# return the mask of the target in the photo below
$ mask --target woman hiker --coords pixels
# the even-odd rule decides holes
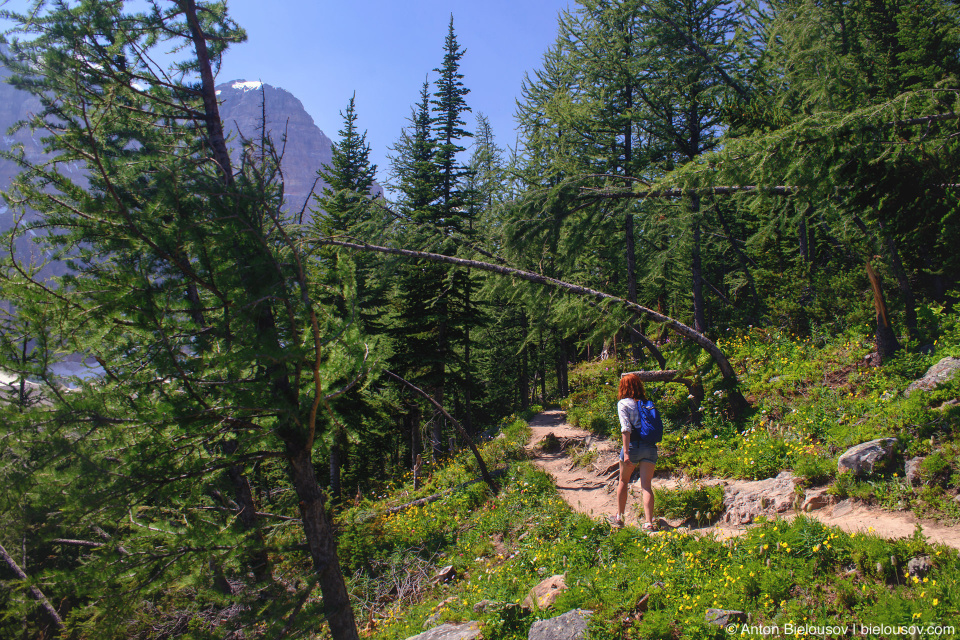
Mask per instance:
[[[654,498],[652,483],[657,457],[657,445],[641,442],[639,433],[640,419],[638,403],[648,400],[643,383],[636,374],[626,374],[621,379],[619,385],[617,410],[621,426],[622,448],[620,455],[620,476],[617,491],[618,513],[610,518],[613,525],[621,528],[625,522],[624,517],[628,494],[628,485],[635,467],[639,464],[639,473],[642,495],[642,503],[645,520],[641,528],[646,531],[657,531],[657,525],[654,519]]]

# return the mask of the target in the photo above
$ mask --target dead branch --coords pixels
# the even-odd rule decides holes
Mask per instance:
[[[76,546],[81,546],[97,548],[105,546],[105,543],[91,541],[72,539],[67,539],[57,538],[52,540],[52,542],[62,544]]]
[[[32,585],[28,588],[31,594],[54,621],[58,629],[62,631],[64,627],[63,621],[55,609],[50,602],[37,586]],[[17,564],[0,543],[0,556],[19,578],[25,581],[29,579],[27,575]]]
[[[458,421],[453,418],[437,401],[428,394],[419,388],[403,378],[387,370],[383,370],[386,375],[402,383],[429,401],[453,424],[461,436],[468,444],[479,465],[482,477],[487,482],[492,492],[497,493],[499,488],[493,480],[489,472],[483,459],[470,436]]]
[[[436,494],[422,498],[394,507],[387,509],[383,514],[395,514],[410,508],[417,507],[437,501],[449,494],[476,483],[484,481],[482,478],[465,482]],[[491,474],[491,477],[498,477],[505,474],[505,470],[497,470]]]

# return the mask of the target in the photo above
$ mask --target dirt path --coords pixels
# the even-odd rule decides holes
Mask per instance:
[[[536,465],[552,476],[562,497],[575,510],[598,519],[614,513],[616,509],[615,487],[618,476],[619,443],[599,438],[566,423],[564,411],[548,410],[538,415],[529,423],[533,433],[528,446]],[[851,533],[860,532],[875,533],[885,538],[912,537],[918,524],[929,541],[960,548],[960,527],[947,527],[931,521],[920,520],[908,512],[896,513],[846,502],[813,511],[806,515]],[[693,527],[691,531],[711,534],[723,539],[741,534],[750,526],[718,525],[699,528]],[[643,513],[639,510],[639,485],[632,485],[626,516],[628,525],[638,526]],[[585,467],[574,466],[571,461],[572,453],[589,451],[596,451],[594,460]],[[654,477],[654,488],[673,488],[683,484],[682,480],[669,477]],[[539,445],[551,433],[559,445],[544,452]],[[750,486],[749,481],[726,481],[728,490]],[[664,527],[674,528],[683,525],[681,521],[660,521]],[[791,519],[796,515],[792,512],[779,514],[780,518]],[[700,480],[704,484],[719,483],[721,480]]]

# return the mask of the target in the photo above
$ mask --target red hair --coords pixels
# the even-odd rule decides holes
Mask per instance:
[[[639,400],[646,400],[647,397],[644,385],[639,376],[633,373],[629,373],[621,377],[618,390],[618,400],[628,398]]]

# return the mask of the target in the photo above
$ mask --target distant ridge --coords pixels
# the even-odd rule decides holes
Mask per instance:
[[[252,137],[259,135],[263,105],[266,113],[266,129],[279,151],[283,152],[282,162],[287,210],[298,211],[307,203],[308,208],[315,206],[313,202],[306,202],[312,192],[320,195],[325,184],[317,179],[317,171],[332,161],[332,141],[315,123],[300,101],[291,92],[261,82],[238,79],[217,85],[221,117],[236,161],[238,157],[241,136]],[[40,134],[22,130],[13,135],[8,132],[16,123],[39,111],[42,106],[37,98],[6,83],[11,72],[0,63],[0,149],[9,150],[18,145],[22,145],[28,161],[40,162],[44,156]],[[6,190],[19,170],[14,162],[0,159],[0,191]],[[24,261],[41,261],[42,256],[36,254],[36,247],[25,237],[17,242],[17,256]],[[15,222],[14,213],[0,200],[0,232],[9,230]],[[43,270],[43,276],[60,275],[65,271],[62,264],[52,264]],[[37,213],[28,210],[25,221],[37,220]],[[0,52],[9,53],[7,45],[0,43]],[[381,192],[380,186],[375,184],[375,192]]]

